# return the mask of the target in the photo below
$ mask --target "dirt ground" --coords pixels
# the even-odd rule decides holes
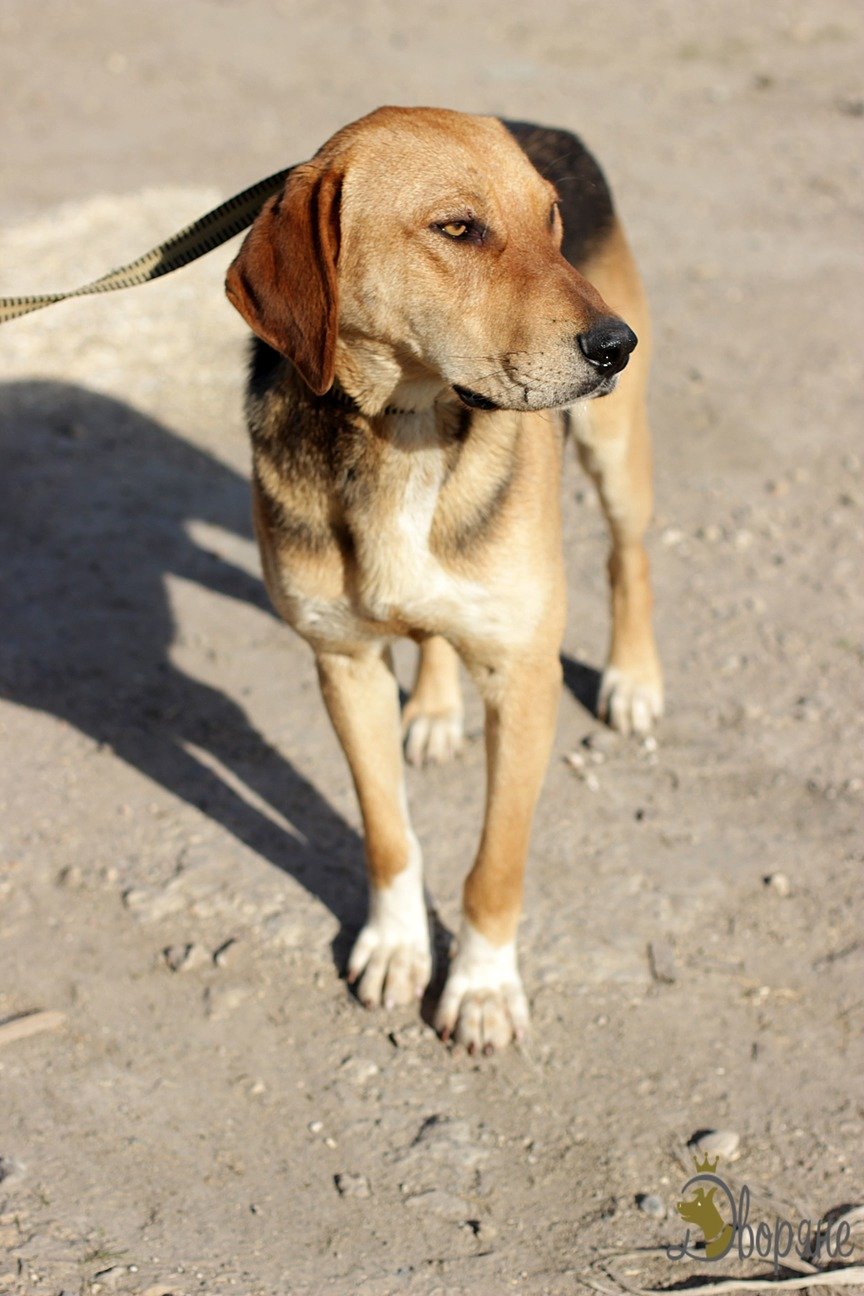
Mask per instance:
[[[864,9],[842,0],[569,3],[405,6],[381,0],[2,1],[0,27],[3,110],[0,294],[67,288],[136,255],[242,186],[309,154],[338,126],[382,102],[433,103],[576,128],[605,163],[646,278],[658,335],[651,406],[656,448],[657,516],[651,544],[669,708],[653,746],[608,735],[587,708],[607,639],[603,519],[575,463],[565,479],[570,610],[559,734],[534,833],[520,956],[535,1023],[530,1045],[480,1062],[443,1046],[417,1012],[364,1013],[340,979],[341,960],[365,910],[358,818],[346,768],[319,701],[309,650],[268,612],[251,535],[241,400],[246,330],[220,294],[231,247],[154,286],[57,308],[3,327],[0,367],[3,544],[0,1021],[40,1008],[65,1014],[59,1030],[0,1044],[0,1292],[191,1294],[581,1293],[602,1254],[682,1241],[675,1203],[692,1168],[684,1144],[700,1127],[737,1130],[742,1153],[728,1174],[751,1187],[754,1219],[811,1217],[864,1199],[864,951],[861,884],[864,619],[862,441]],[[483,768],[479,706],[470,700],[468,750],[457,765],[410,774],[410,797],[445,946],[479,829]],[[761,1270],[734,1260],[694,1266],[649,1253],[626,1267],[637,1286]],[[639,1193],[659,1196],[653,1216],[636,1204]]]

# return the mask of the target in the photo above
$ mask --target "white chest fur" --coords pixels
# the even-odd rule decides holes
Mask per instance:
[[[353,528],[356,559],[357,595],[360,611],[376,620],[400,619],[412,622],[445,603],[484,602],[487,594],[483,587],[448,573],[431,551],[429,540],[445,474],[444,451],[431,437],[422,438],[415,435],[408,446],[397,444],[388,457],[382,489],[371,517],[357,516]],[[452,615],[452,607],[444,615]]]

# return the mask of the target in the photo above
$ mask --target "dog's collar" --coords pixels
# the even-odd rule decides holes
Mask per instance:
[[[327,402],[354,413],[362,413],[355,399],[342,389],[338,382],[334,383],[322,399]],[[418,411],[394,406],[386,405],[381,412],[386,415],[415,415]]]

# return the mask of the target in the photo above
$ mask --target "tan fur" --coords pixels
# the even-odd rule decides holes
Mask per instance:
[[[474,679],[485,701],[488,775],[486,814],[478,855],[465,883],[464,912],[470,927],[497,948],[515,940],[531,823],[551,747],[561,676],[559,652],[566,614],[559,495],[563,441],[560,415],[548,410],[570,404],[581,457],[598,486],[611,531],[612,618],[610,716],[626,729],[620,679],[659,693],[660,679],[650,622],[650,588],[642,539],[651,509],[650,462],[644,407],[648,321],[637,272],[617,224],[580,273],[560,255],[560,221],[551,206],[556,195],[498,121],[433,110],[383,109],[337,134],[262,213],[229,273],[228,294],[256,331],[296,363],[268,392],[256,414],[254,515],[268,590],[278,611],[315,649],[324,699],[351,768],[363,816],[372,896],[384,895],[416,850],[405,806],[397,692],[386,647],[393,636],[409,635],[422,645],[417,681],[403,720],[409,731],[420,722],[434,760],[436,724],[462,730],[457,653]],[[613,394],[587,401],[598,380],[574,340],[614,309],[634,325],[642,340]],[[404,996],[406,950],[387,949],[353,971],[367,1000]],[[439,228],[471,214],[490,231],[483,246],[458,246]],[[471,413],[469,432],[452,384],[478,392],[501,408]],[[356,404],[348,412],[309,395],[325,392],[333,378]],[[363,960],[381,935],[367,923]],[[461,1034],[472,1047],[484,1042],[466,1027]]]

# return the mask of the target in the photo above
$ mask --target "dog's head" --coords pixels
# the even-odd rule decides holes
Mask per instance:
[[[371,414],[388,403],[430,404],[448,386],[467,404],[478,408],[547,409],[611,390],[637,339],[561,253],[562,224],[556,194],[499,120],[441,110],[384,108],[337,133],[310,162],[294,168],[282,192],[264,206],[228,272],[226,293],[257,335],[290,359],[315,393],[327,392],[335,375]]]
[[[723,1222],[714,1199],[716,1188],[712,1187],[706,1191],[701,1186],[695,1190],[694,1197],[689,1201],[678,1202],[677,1209],[678,1213],[686,1222],[691,1223],[702,1229],[706,1236],[712,1236],[717,1230],[716,1226],[718,1222],[722,1226]]]

